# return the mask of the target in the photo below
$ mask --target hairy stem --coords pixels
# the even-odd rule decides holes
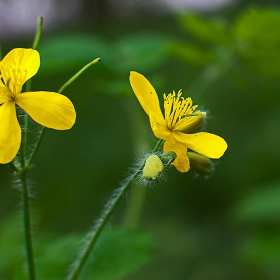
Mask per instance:
[[[74,267],[67,278],[67,280],[75,280],[79,279],[81,273],[95,245],[101,233],[114,212],[116,208],[122,199],[122,198],[138,175],[141,173],[145,163],[143,163],[128,179],[122,186],[115,191],[106,205],[104,210],[100,218],[96,222],[91,232],[90,231],[90,236],[89,240],[86,244],[80,256],[79,256],[74,264]],[[162,148],[163,140],[160,139],[157,143],[153,151],[153,153],[157,152]]]

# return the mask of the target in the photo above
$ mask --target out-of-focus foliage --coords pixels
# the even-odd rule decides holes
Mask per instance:
[[[126,77],[131,70],[137,69],[142,72],[150,71],[163,65],[167,57],[165,49],[168,37],[154,33],[148,33],[133,35],[129,35],[118,39],[113,42],[104,39],[93,34],[74,34],[70,33],[65,35],[53,38],[42,44],[41,51],[42,63],[41,74],[45,74],[62,71],[66,69],[73,69],[82,63],[87,63],[97,57],[101,57],[102,61],[100,67],[102,72],[106,78],[110,77],[110,83],[103,83],[103,92],[116,95],[126,95],[130,88],[127,82],[127,80],[122,77]]]
[[[209,64],[214,62],[214,57],[219,60],[221,51],[231,53],[235,59],[241,59],[244,65],[252,71],[268,77],[276,78],[280,78],[280,52],[279,48],[280,40],[279,30],[280,26],[280,14],[277,10],[267,9],[249,8],[236,17],[235,21],[230,24],[217,19],[205,19],[199,15],[188,13],[183,13],[179,14],[179,19],[182,26],[187,33],[209,45],[208,48],[204,46],[203,50],[201,45],[195,44],[174,42],[170,44],[169,51],[174,55],[191,64]]]
[[[257,223],[255,224],[262,223],[267,223],[279,221],[280,215],[280,205],[279,201],[280,195],[280,182],[276,182],[272,184],[265,184],[258,187],[258,190],[254,191],[253,193],[246,196],[240,201],[236,207],[235,212],[236,217],[242,221],[251,223],[252,222]]]
[[[160,187],[148,188],[140,226],[153,232],[158,245],[154,259],[139,272],[125,278],[136,280],[140,279],[239,280],[279,280],[280,206],[279,142],[280,136],[279,124],[280,116],[279,10],[271,8],[240,7],[232,10],[206,15],[182,12],[171,17],[146,16],[132,27],[132,20],[122,22],[108,16],[109,30],[101,27],[73,33],[69,30],[53,35],[43,36],[39,49],[42,59],[41,67],[33,82],[34,90],[46,89],[55,91],[82,66],[97,57],[101,57],[101,62],[90,69],[64,92],[74,103],[77,113],[77,122],[71,131],[58,134],[54,131],[47,131],[31,172],[32,188],[36,194],[36,202],[34,206],[41,213],[40,228],[59,237],[49,246],[51,237],[46,237],[43,246],[34,243],[37,259],[42,252],[44,259],[38,263],[38,269],[51,259],[50,255],[63,253],[54,251],[67,247],[67,254],[73,254],[72,247],[66,245],[91,226],[94,218],[98,217],[105,200],[117,186],[126,170],[139,155],[134,154],[148,143],[151,147],[154,143],[147,116],[142,111],[128,83],[129,71],[135,70],[148,77],[159,95],[182,89],[184,97],[190,96],[209,116],[205,130],[222,136],[228,143],[229,147],[223,158],[214,162],[215,172],[210,178],[199,177],[192,170],[187,174],[180,174],[173,169],[167,171],[168,181],[161,183]],[[0,268],[10,270],[24,265],[22,226],[1,224],[0,239]],[[10,168],[0,166],[1,180],[0,213],[4,216],[13,211],[20,200],[15,189],[10,185]],[[150,260],[150,242],[145,234],[133,235],[144,252],[139,249],[139,263],[134,262],[135,270],[130,265],[125,268],[116,262],[128,275]],[[117,225],[122,223],[124,208],[130,197],[128,193],[110,224]],[[126,251],[129,237],[120,240],[114,247],[116,255],[107,257],[112,259]],[[101,241],[96,250],[96,257],[107,252]],[[106,268],[107,280],[114,279]],[[3,279],[14,279],[4,273]],[[102,266],[103,270],[103,260],[95,263]]]
[[[153,250],[155,246],[153,238],[147,232],[117,228],[113,228],[108,231],[105,231],[92,254],[85,270],[85,279],[96,279],[100,280],[111,279],[117,279],[136,272],[145,264],[151,260]],[[83,234],[71,234],[59,237],[55,237],[45,233],[41,238],[35,238],[36,242],[36,265],[38,277],[41,279],[58,280],[65,279],[73,261],[86,241]],[[23,248],[23,237],[21,229],[20,221],[17,217],[9,219],[1,228],[0,241],[1,248],[0,255],[0,275],[1,279],[28,279],[25,273],[24,263],[25,257]]]

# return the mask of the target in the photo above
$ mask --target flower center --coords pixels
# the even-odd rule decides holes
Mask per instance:
[[[166,124],[168,129],[172,130],[179,131],[186,127],[186,125],[197,116],[198,115],[194,112],[198,105],[192,105],[192,99],[190,98],[186,98],[181,97],[182,93],[181,89],[177,95],[173,90],[173,93],[169,93],[168,95],[164,94],[164,100],[165,118]],[[198,114],[202,114],[199,111]]]
[[[21,92],[22,88],[23,81],[25,80],[27,73],[27,71],[22,71],[14,65],[10,65],[9,67],[3,67],[3,65],[2,65],[0,73],[0,78],[1,82],[5,87],[5,93],[9,100],[13,100],[14,101],[19,93]]]
[[[1,75],[1,71],[0,73],[0,79],[3,86],[4,93],[6,96],[10,101],[14,101],[16,98],[16,94],[15,94],[11,91],[9,86],[10,84],[10,80],[8,80],[5,84],[5,82],[2,76]]]

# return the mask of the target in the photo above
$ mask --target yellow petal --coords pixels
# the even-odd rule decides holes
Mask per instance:
[[[185,172],[189,171],[190,167],[189,159],[186,154],[187,150],[186,146],[179,144],[181,143],[172,144],[168,142],[165,142],[164,145],[164,152],[168,151],[172,151],[176,153],[177,157],[176,158],[172,164],[173,165],[175,166],[177,170],[181,172]]]
[[[216,135],[210,133],[202,132],[194,134],[186,134],[179,132],[172,132],[173,136],[178,142],[196,152],[209,158],[220,158],[224,153],[227,148],[227,144],[224,139]]]
[[[0,105],[8,101],[9,99],[6,92],[6,88],[0,81]]]
[[[17,118],[16,114],[15,103],[11,101],[9,101],[0,106],[0,123],[1,121],[0,130],[0,163],[3,164],[11,162],[15,157],[20,147],[21,137],[21,130]]]
[[[134,71],[130,71],[130,83],[135,94],[142,107],[149,117],[150,116],[151,112],[158,123],[162,124],[164,123],[164,119],[160,108],[158,97],[154,88],[146,78],[142,75]]]
[[[69,129],[75,124],[76,115],[74,107],[71,101],[65,96],[57,93],[51,92],[44,92],[26,92],[19,95],[16,101],[17,104],[28,113],[32,119],[43,126],[59,130],[64,130]]]
[[[39,68],[40,64],[40,59],[39,54],[36,50],[30,49],[17,48],[12,50],[5,56],[1,62],[1,73],[5,84],[9,86],[10,90],[15,94],[21,92],[22,86],[25,82],[36,74]]]

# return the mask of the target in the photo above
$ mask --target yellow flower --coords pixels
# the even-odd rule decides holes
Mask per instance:
[[[63,130],[70,129],[75,122],[76,116],[74,106],[68,98],[58,93],[41,91],[35,92],[27,92],[21,93],[22,87],[25,82],[36,74],[40,65],[40,59],[39,54],[36,50],[30,49],[16,48],[9,52],[0,63],[0,152],[0,163],[7,163],[13,160],[19,149],[21,141],[21,131],[16,112],[16,104],[22,108],[32,119],[43,126],[59,130]]]
[[[184,133],[184,131],[188,131],[198,119],[206,113],[199,111],[195,112],[197,106],[193,106],[190,98],[185,99],[181,96],[182,92],[180,90],[178,94],[174,92],[167,95],[164,94],[164,102],[165,118],[163,115],[160,108],[158,97],[155,90],[148,80],[142,75],[133,71],[130,74],[130,83],[135,94],[142,107],[149,117],[151,127],[156,137],[165,140],[163,150],[166,151],[174,151],[178,156],[172,164],[181,172],[187,172],[190,167],[189,159],[186,153],[188,148],[206,157],[216,159],[221,157],[227,148],[227,144],[224,139],[216,135],[204,132],[189,134]]]

